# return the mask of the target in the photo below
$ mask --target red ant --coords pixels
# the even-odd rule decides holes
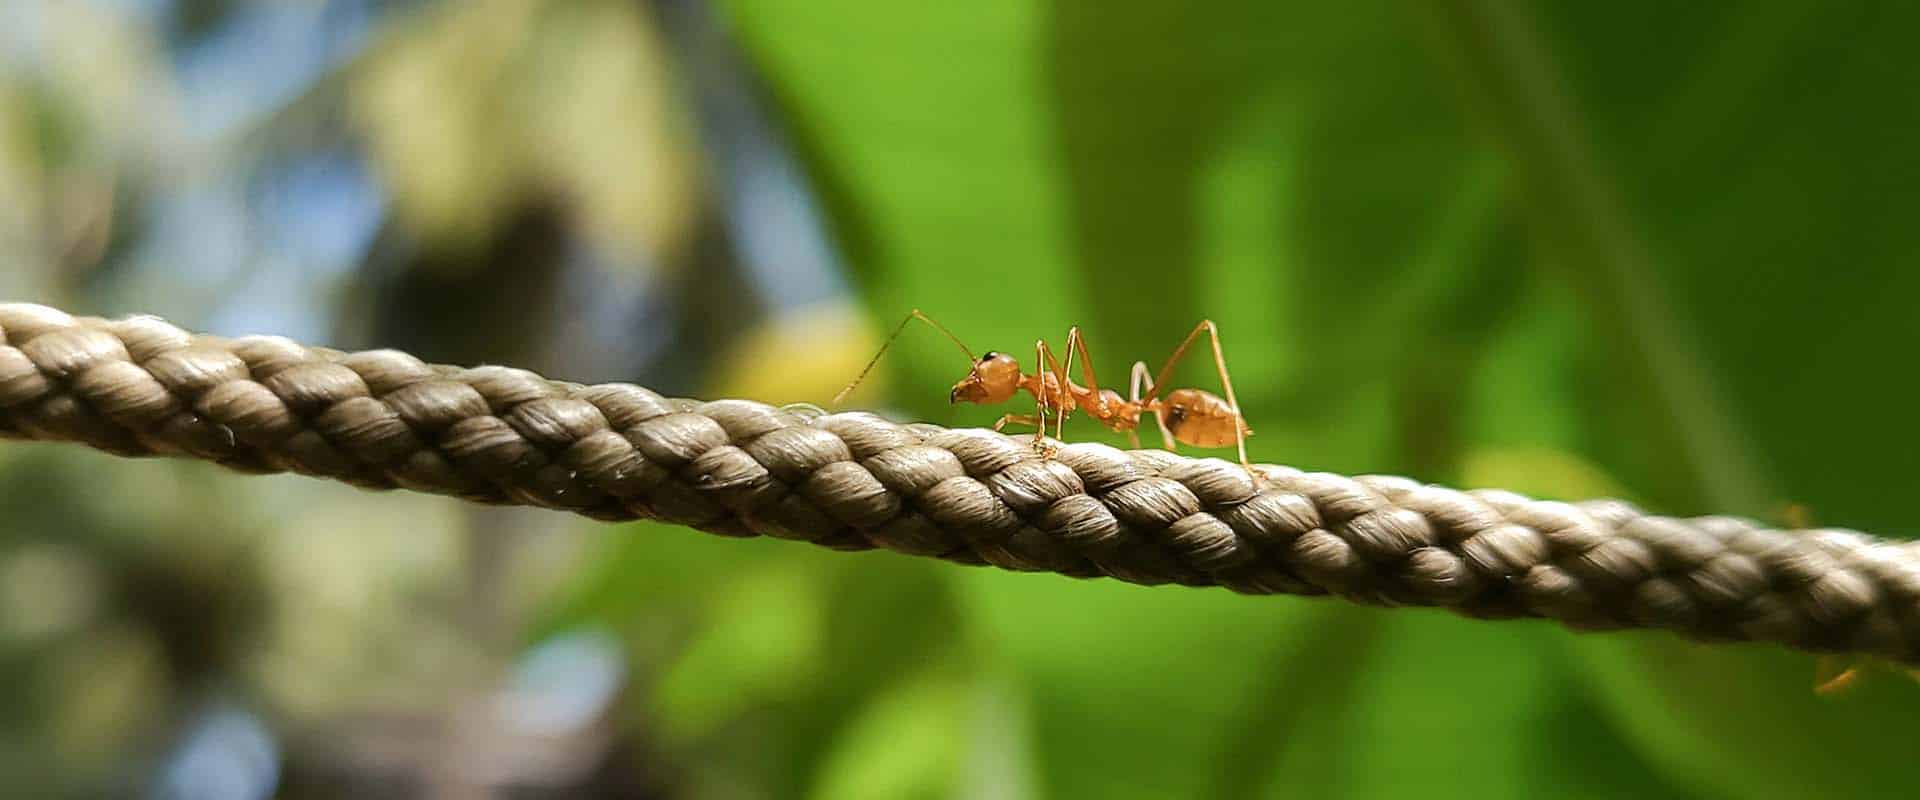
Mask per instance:
[[[1873,658],[1823,654],[1816,658],[1814,691],[1817,695],[1834,696],[1846,693],[1877,663]],[[1813,514],[1808,506],[1798,503],[1787,503],[1780,515],[1789,530],[1804,531],[1813,528]],[[1920,681],[1920,670],[1907,668],[1903,670],[1915,680]]]
[[[1217,327],[1210,319],[1201,321],[1155,374],[1149,375],[1145,362],[1136,362],[1132,367],[1130,398],[1122,398],[1117,392],[1099,387],[1085,341],[1077,325],[1068,331],[1064,368],[1044,340],[1036,340],[1036,372],[1028,376],[1013,356],[991,351],[978,358],[951,331],[916,308],[900,323],[859,376],[833,399],[836,405],[865,379],[880,358],[911,322],[917,318],[939,330],[965,353],[971,365],[970,372],[950,389],[950,403],[1004,403],[1023,390],[1036,397],[1035,415],[1005,414],[993,427],[997,432],[1010,423],[1035,425],[1034,448],[1050,455],[1044,436],[1048,411],[1054,412],[1056,440],[1063,433],[1065,420],[1074,410],[1083,410],[1110,430],[1126,433],[1133,447],[1139,448],[1137,430],[1141,414],[1153,413],[1167,450],[1176,450],[1176,442],[1209,449],[1237,445],[1240,463],[1258,480],[1246,454],[1245,438],[1253,433],[1241,415],[1224,359]],[[1203,331],[1209,335],[1217,368],[1227,397],[1192,388],[1174,389],[1163,400],[1159,394],[1171,372]],[[1081,359],[1084,387],[1068,378],[1076,354]]]

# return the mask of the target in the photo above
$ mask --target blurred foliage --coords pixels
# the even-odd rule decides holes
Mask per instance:
[[[158,13],[38,0],[19,7],[38,38],[32,69],[0,73],[0,293],[86,310],[157,311],[208,328],[313,315],[341,336],[717,395],[825,405],[908,308],[925,308],[974,347],[1020,354],[1081,324],[1108,386],[1136,359],[1156,365],[1201,317],[1218,321],[1260,460],[1568,497],[1622,496],[1666,512],[1761,514],[1801,502],[1823,522],[1901,536],[1915,529],[1904,478],[1920,468],[1906,349],[1920,338],[1910,217],[1920,208],[1905,93],[1920,71],[1904,40],[1920,10],[1786,1],[1733,7],[1497,0],[1312,4],[724,0],[717,5],[753,79],[715,80],[729,38],[689,25],[698,2],[163,3]],[[1764,647],[1699,647],[1661,635],[1577,635],[1543,624],[967,569],[880,553],[836,554],[779,541],[721,539],[649,523],[613,526],[472,512],[442,501],[10,445],[0,449],[0,676],[22,691],[0,693],[0,775],[85,796],[120,787],[188,723],[196,696],[242,696],[284,733],[292,770],[318,761],[306,741],[361,743],[340,719],[494,720],[485,692],[505,670],[489,633],[504,624],[533,644],[579,629],[619,633],[628,678],[614,723],[643,785],[690,797],[1769,797],[1905,795],[1903,722],[1920,710],[1920,685],[1884,674],[1835,699],[1813,695],[1811,658]],[[781,263],[750,263],[794,218],[762,214],[769,155],[723,160],[738,87],[751,88],[799,154],[853,284],[851,296],[781,297]],[[933,331],[910,328],[854,402],[923,421],[983,426],[1006,410],[948,406],[944,391],[967,367]],[[314,20],[351,33],[260,107],[234,111],[190,77],[311,39]],[[1181,367],[1179,383],[1215,388],[1204,357]],[[1081,419],[1068,436],[1118,442]]]
[[[683,247],[698,205],[690,200],[690,143],[668,95],[671,82],[658,41],[638,4],[612,1],[490,0],[438,6],[401,25],[356,66],[356,81],[346,90],[352,108],[369,129],[373,158],[394,189],[395,215],[416,234],[440,243],[479,242],[504,223],[513,206],[529,195],[562,194],[594,237],[626,257],[651,257]]]
[[[1220,322],[1260,458],[1331,470],[1401,472],[1468,485],[1510,484],[1548,496],[1624,495],[1674,513],[1767,512],[1791,499],[1820,508],[1822,520],[1897,534],[1912,528],[1901,480],[1917,451],[1868,443],[1911,440],[1915,423],[1899,410],[1914,378],[1887,365],[1919,334],[1911,315],[1880,307],[1913,295],[1910,227],[1897,221],[1920,205],[1899,134],[1912,110],[1878,101],[1916,77],[1890,14],[1784,2],[1751,8],[1473,2],[1356,5],[993,3],[937,8],[873,2],[731,1],[731,14],[805,146],[878,327],[918,305],[954,327],[975,348],[1025,352],[1023,343],[1085,325],[1100,368],[1114,384],[1132,359],[1158,360],[1199,317]],[[1491,626],[1424,613],[1369,611],[968,571],[951,577],[982,671],[1009,675],[1032,728],[1031,753],[1045,795],[1520,796],[1543,794],[1714,796],[1894,795],[1903,784],[1897,719],[1920,704],[1920,689],[1901,681],[1877,681],[1870,697],[1815,698],[1808,658],[1756,648],[1705,649],[1658,636],[1581,637],[1530,623]],[[935,334],[918,332],[891,355],[896,401],[918,419],[981,425],[999,412],[944,408],[941,390],[965,369]],[[1211,387],[1212,372],[1194,363],[1185,380]]]

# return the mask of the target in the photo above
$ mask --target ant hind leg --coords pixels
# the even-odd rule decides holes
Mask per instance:
[[[1831,696],[1841,694],[1849,689],[1857,682],[1861,675],[1860,665],[1838,655],[1824,654],[1819,656],[1816,662],[1815,682],[1813,690],[1816,694]]]
[[[1136,405],[1142,402],[1141,390],[1144,385],[1148,392],[1147,398],[1152,398],[1157,395],[1157,388],[1145,362],[1137,361],[1133,366],[1130,382],[1130,399]],[[1164,450],[1178,453],[1177,444],[1161,413],[1154,412],[1153,416],[1162,437]],[[1138,438],[1136,434],[1133,439],[1133,447],[1139,448]]]
[[[1203,331],[1208,334],[1217,371],[1229,405],[1235,418],[1235,437],[1240,463],[1258,488],[1264,485],[1264,478],[1252,465],[1247,455],[1245,439],[1249,431],[1239,405],[1225,361],[1219,333],[1216,325],[1211,319],[1203,319],[1187,336],[1154,377],[1153,381],[1156,386],[1164,386],[1172,370],[1186,354],[1189,348]],[[1157,388],[1150,388],[1149,398],[1157,394]]]

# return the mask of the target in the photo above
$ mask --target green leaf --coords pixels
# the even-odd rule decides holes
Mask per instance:
[[[1757,9],[1455,0],[1416,9],[1380,2],[1323,9],[1240,2],[1188,7],[1078,2],[921,8],[867,0],[808,3],[731,0],[734,21],[804,143],[852,249],[876,325],[920,305],[949,323],[973,347],[1030,356],[1030,341],[1084,325],[1107,385],[1136,358],[1154,363],[1203,315],[1219,321],[1260,458],[1352,472],[1406,472],[1427,480],[1520,480],[1544,493],[1619,492],[1676,513],[1761,509],[1798,499],[1831,523],[1911,527],[1903,480],[1915,470],[1920,420],[1903,410],[1920,376],[1899,368],[1886,343],[1920,340],[1920,327],[1897,304],[1916,293],[1910,227],[1920,185],[1904,179],[1912,108],[1887,102],[1913,83],[1897,16],[1792,3]],[[1677,640],[1580,636],[1545,627],[1412,615],[1373,627],[1309,603],[972,572],[962,580],[963,614],[988,669],[1004,670],[1027,697],[1041,784],[1048,795],[1391,794],[1413,781],[1430,795],[1530,796],[1582,786],[1596,795],[1736,795],[1783,774],[1774,786],[1886,786],[1885,719],[1841,703],[1823,706],[1817,728],[1870,761],[1861,775],[1834,776],[1843,760],[1786,747],[1800,701],[1741,695],[1739,708],[1780,735],[1715,724],[1731,695],[1688,692],[1706,680],[1741,685],[1763,672],[1663,657]],[[965,369],[947,342],[921,331],[892,354],[897,402],[921,420],[981,425],[1006,410],[946,409],[940,395]],[[1205,354],[1182,367],[1179,383],[1210,388],[1215,380]],[[1301,676],[1303,699],[1273,676]]]
[[[983,656],[1009,664],[1028,698],[1044,796],[1155,797],[1200,795],[1214,780],[1219,756],[1241,746],[1235,736],[1248,726],[1249,697],[1266,697],[1267,680],[1282,656],[1296,654],[1313,619],[1306,601],[1243,597],[1220,592],[1137,587],[1111,582],[1063,582],[1056,578],[983,572],[969,574],[964,597],[969,618],[978,626]]]
[[[965,758],[967,688],[952,675],[933,669],[905,680],[881,692],[845,726],[825,760],[811,796],[821,798],[937,798],[949,796]]]
[[[1920,686],[1902,672],[1872,670],[1848,692],[1832,698],[1814,693],[1815,658],[1769,646],[1707,646],[1678,641],[1663,635],[1640,634],[1578,641],[1573,649],[1603,689],[1604,711],[1666,775],[1707,795],[1760,798],[1904,796],[1911,750],[1904,738],[1888,732],[1903,730],[1920,707]]]
[[[1575,635],[1540,623],[1515,622],[1498,627],[1436,611],[1401,611],[1375,613],[1380,644],[1344,681],[1351,687],[1345,696],[1309,700],[1314,712],[1277,733],[1298,743],[1269,775],[1266,796],[1404,797],[1415,786],[1423,796],[1473,798],[1561,796],[1574,797],[1682,797],[1686,794],[1666,783],[1592,707],[1585,687],[1570,674],[1557,646]]]
[[[700,631],[659,678],[653,703],[654,714],[666,738],[683,744],[710,735],[723,724],[758,706],[776,702],[818,679],[823,655],[824,600],[817,577],[777,565],[770,569],[737,572],[724,591],[718,593]]]

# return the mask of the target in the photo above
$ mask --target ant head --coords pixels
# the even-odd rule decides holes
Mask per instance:
[[[1009,355],[989,351],[975,363],[967,376],[954,385],[950,393],[950,402],[955,403],[963,402],[985,404],[1001,403],[1010,399],[1018,392],[1022,375],[1022,370],[1016,359]]]

